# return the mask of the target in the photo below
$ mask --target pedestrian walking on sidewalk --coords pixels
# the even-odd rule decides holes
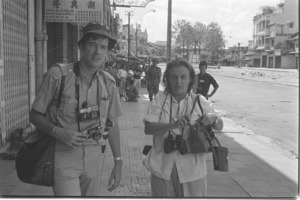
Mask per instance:
[[[104,63],[107,52],[114,47],[116,40],[111,36],[109,31],[103,25],[89,23],[83,29],[83,36],[78,42],[81,57],[79,61],[68,65],[63,71],[66,77],[64,82],[60,82],[62,78],[62,71],[57,67],[52,67],[45,75],[32,107],[30,115],[30,119],[33,124],[44,133],[56,138],[55,151],[54,176],[54,185],[52,188],[55,196],[99,196],[101,168],[100,156],[101,152],[101,147],[99,138],[95,137],[94,133],[100,134],[104,128],[107,120],[113,122],[113,126],[108,133],[108,140],[111,147],[114,158],[114,165],[111,172],[108,187],[109,192],[115,189],[120,185],[122,170],[122,165],[120,145],[120,135],[118,123],[118,117],[122,115],[120,102],[114,78],[108,73],[99,68]],[[62,96],[60,108],[56,108],[56,103],[58,95],[57,89],[60,84],[65,84]]]
[[[163,83],[165,87],[165,92],[160,91],[154,98],[144,119],[145,129],[145,134],[149,135],[153,135],[153,146],[143,162],[144,166],[151,172],[151,192],[153,196],[162,197],[202,197],[206,195],[207,187],[206,174],[207,176],[205,153],[192,154],[182,150],[189,146],[187,139],[190,129],[189,124],[193,124],[201,115],[202,119],[202,125],[207,126],[212,125],[214,129],[219,130],[223,129],[223,122],[220,116],[216,114],[211,102],[206,100],[203,96],[194,94],[191,89],[195,81],[195,73],[193,67],[184,59],[178,58],[168,63],[166,70],[163,76]],[[192,110],[193,101],[197,98],[200,100],[204,113],[202,113],[198,105]]]
[[[124,68],[124,63],[118,71],[117,76],[119,78],[120,82],[119,91],[120,97],[126,96],[125,95],[126,83],[127,73],[125,69]]]
[[[194,89],[195,93],[203,95],[207,99],[212,97],[215,93],[219,87],[218,83],[216,81],[213,77],[213,76],[207,73],[206,74],[207,66],[207,62],[205,61],[201,61],[199,64],[200,73],[196,75],[196,83]],[[211,85],[213,85],[214,89],[213,90],[210,94],[208,94],[210,86]]]
[[[140,65],[142,64],[138,65],[134,71],[134,77],[133,75],[134,80],[134,84],[137,88],[138,93],[138,97],[139,97],[139,93],[141,85],[141,81],[142,69],[142,65]]]
[[[159,85],[161,77],[161,69],[157,66],[158,62],[158,59],[154,58],[152,60],[152,64],[148,70],[147,70],[146,74],[147,88],[149,94],[149,98],[151,102],[152,101],[153,97],[154,96],[158,93],[159,89]]]

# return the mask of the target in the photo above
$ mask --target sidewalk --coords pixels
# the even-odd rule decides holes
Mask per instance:
[[[278,149],[270,144],[239,127],[231,119],[225,118],[224,123],[225,127],[222,133],[216,133],[222,145],[229,148],[229,172],[218,172],[213,170],[212,158],[210,154],[207,155],[208,183],[208,197],[225,198],[274,197],[272,198],[288,197],[294,200],[297,194],[297,180],[298,174],[297,169],[298,160],[283,155]],[[142,162],[143,157],[142,152],[144,145],[152,143],[152,137],[144,135],[144,127],[142,121],[148,108],[149,100],[144,87],[138,103],[126,102],[122,99],[123,112],[124,114],[119,120],[119,124],[121,132],[121,144],[123,163],[123,174],[121,186],[113,192],[107,192],[107,186],[109,177],[113,164],[112,155],[109,146],[106,151],[102,156],[101,183],[101,196],[150,197],[150,173],[143,167]],[[14,161],[0,160],[0,195],[7,195],[36,196],[49,196],[53,195],[50,188],[30,185],[22,183],[18,180],[14,167]]]

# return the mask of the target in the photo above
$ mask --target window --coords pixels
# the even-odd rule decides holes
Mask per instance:
[[[295,23],[291,22],[289,24],[289,28],[293,28],[293,24]]]

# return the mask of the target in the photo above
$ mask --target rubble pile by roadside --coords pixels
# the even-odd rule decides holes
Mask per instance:
[[[209,68],[207,73],[211,73],[213,75],[219,75],[238,78],[261,81],[286,85],[299,86],[299,74],[298,70],[285,70],[285,71],[281,69],[269,69],[261,68],[263,69],[255,68],[251,68],[243,67],[239,68],[235,67],[222,67],[222,65],[220,69],[213,68]]]

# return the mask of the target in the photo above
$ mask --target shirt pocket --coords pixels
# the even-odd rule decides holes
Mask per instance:
[[[76,122],[76,111],[77,101],[76,99],[71,97],[67,97],[63,96],[61,100],[61,106],[58,112],[58,115],[62,118],[69,122]]]

